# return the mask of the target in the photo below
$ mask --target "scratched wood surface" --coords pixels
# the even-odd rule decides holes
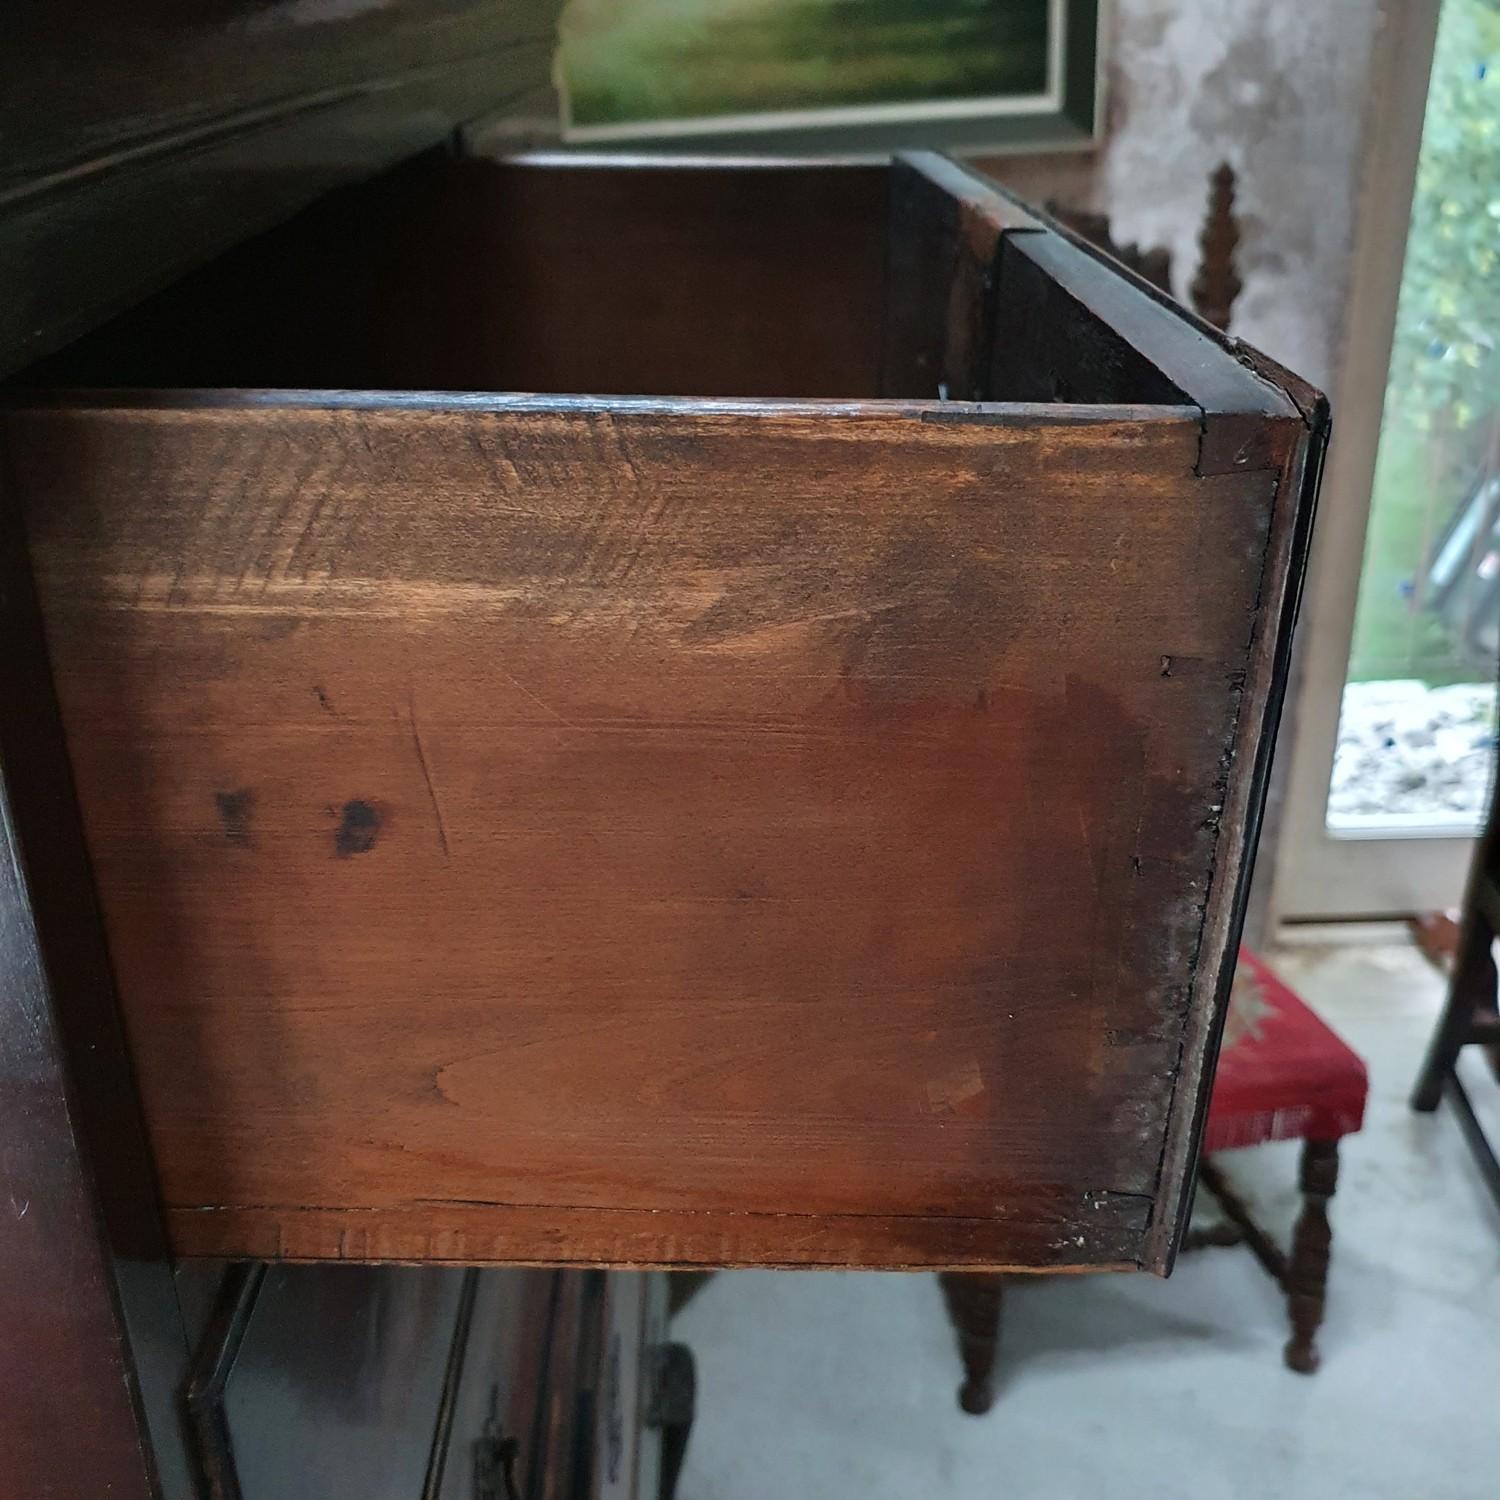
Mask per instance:
[[[88,397],[12,411],[4,435],[28,524],[63,715],[169,1221],[182,1253],[672,1263],[1134,1265],[1143,1254],[1198,965],[1271,522],[1290,499],[1268,471],[1201,477],[1198,410],[671,402]]]

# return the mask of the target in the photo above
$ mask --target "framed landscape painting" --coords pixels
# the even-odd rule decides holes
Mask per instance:
[[[600,146],[650,143],[652,148],[734,152],[841,151],[855,154],[915,146],[983,150],[1088,144],[1100,124],[1100,0],[571,0],[563,17],[558,73],[567,142]]]

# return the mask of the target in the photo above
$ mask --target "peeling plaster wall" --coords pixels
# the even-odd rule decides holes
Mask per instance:
[[[1246,286],[1236,306],[1233,331],[1326,389],[1332,383],[1348,281],[1357,188],[1366,120],[1371,106],[1374,45],[1382,14],[1381,0],[1117,0],[1113,7],[1107,139],[1095,153],[995,157],[982,166],[1032,201],[1051,200],[1108,214],[1117,241],[1166,246],[1172,251],[1175,291],[1183,298],[1199,261],[1196,242],[1206,206],[1209,174],[1220,161],[1228,160],[1239,175],[1237,208],[1242,234],[1237,267]]]
[[[1227,159],[1238,176],[1236,210],[1242,233],[1235,264],[1245,286],[1235,306],[1231,330],[1328,392],[1337,410],[1335,382],[1352,271],[1354,230],[1367,130],[1376,108],[1379,31],[1397,0],[1115,0],[1111,21],[1107,133],[1095,152],[992,157],[980,165],[1034,203],[1055,202],[1108,215],[1115,241],[1171,250],[1174,290],[1184,302],[1199,261],[1197,241],[1206,209],[1210,172]],[[1283,718],[1245,926],[1245,941],[1258,946],[1268,935],[1270,892],[1295,724],[1290,712]]]

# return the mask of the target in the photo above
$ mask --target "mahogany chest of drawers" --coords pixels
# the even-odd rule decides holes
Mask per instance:
[[[1327,415],[1320,397],[1266,360],[1203,327],[969,173],[930,155],[879,164],[478,158],[476,140],[513,138],[547,116],[557,0],[389,0],[379,5],[57,1],[19,12],[0,57],[0,596],[0,1145],[10,1209],[0,1221],[0,1492],[130,1500],[343,1493],[647,1499],[681,1456],[687,1364],[666,1346],[661,1279],[597,1267],[1168,1268],[1183,1218],[1282,690]]]

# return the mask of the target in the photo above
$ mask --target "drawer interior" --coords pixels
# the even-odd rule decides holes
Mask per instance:
[[[344,190],[200,270],[25,374],[27,387],[412,390],[702,397],[974,399],[1029,402],[1188,404],[1190,397],[1138,349],[1130,332],[1066,289],[1067,272],[1100,279],[1085,252],[1049,233],[979,243],[963,209],[904,164],[642,162],[539,155],[498,162],[430,154],[362,185]],[[1018,208],[1007,228],[1041,227]],[[1127,287],[1127,312],[1146,295]]]
[[[781,166],[626,169],[549,159],[504,163],[432,156],[340,193],[196,273],[69,351],[28,383],[92,386],[479,390],[694,396],[868,396],[878,393],[887,171],[878,167]]]

